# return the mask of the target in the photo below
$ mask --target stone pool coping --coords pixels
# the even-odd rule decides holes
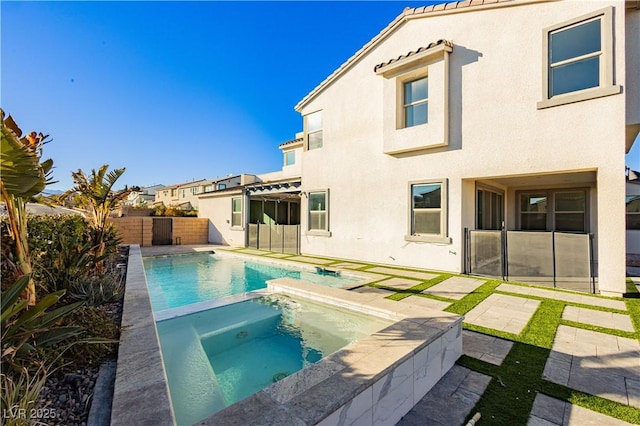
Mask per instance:
[[[111,425],[148,425],[171,426],[176,425],[167,382],[153,313],[147,287],[140,245],[130,245],[121,326],[121,331],[111,415]]]
[[[288,424],[309,425],[321,423],[332,425],[345,418],[371,418],[370,425],[377,419],[391,423],[388,418],[375,417],[375,401],[380,404],[380,415],[386,412],[400,417],[416,404],[453,364],[462,353],[461,326],[463,317],[451,314],[336,288],[325,287],[288,278],[268,281],[268,291],[287,293],[398,321],[381,331],[348,346],[324,359],[209,417],[198,424]],[[124,300],[120,343],[110,424],[176,425],[164,367],[139,245],[131,245]],[[411,396],[395,401],[407,385],[411,386]],[[426,364],[418,366],[418,358]],[[275,259],[278,264],[285,263],[280,259]],[[370,400],[374,406],[367,410]]]

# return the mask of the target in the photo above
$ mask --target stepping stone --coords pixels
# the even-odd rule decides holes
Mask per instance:
[[[428,298],[426,297],[422,297],[417,295],[413,295],[402,299],[399,301],[403,303],[408,303],[431,309],[443,311],[445,309],[450,305],[450,303]]]
[[[515,334],[520,334],[536,310],[540,303],[539,301],[520,297],[497,294],[492,294],[465,315],[465,322],[489,328],[503,331]]]
[[[362,267],[366,265],[357,263],[345,262],[341,262],[343,263],[339,263],[331,265],[333,267],[347,269],[357,269]]]
[[[376,273],[406,277],[418,279],[423,281],[427,281],[434,278],[438,276],[438,274],[426,273],[428,272],[410,271],[392,268],[382,267],[374,267],[366,270],[366,272],[372,272]]]
[[[334,262],[334,260],[316,258],[304,256],[294,256],[287,259],[290,260],[302,262],[324,265]]]
[[[382,281],[377,282],[377,284],[389,287],[405,290],[420,284],[423,282],[417,280],[402,278],[398,278],[392,277],[392,278]]]
[[[463,353],[468,356],[490,363],[497,365],[501,365],[513,345],[513,342],[495,337],[467,330],[463,330]]]
[[[543,373],[543,377],[555,383],[559,383],[574,389],[595,395],[640,409],[640,345],[637,340],[619,337],[602,333],[560,325],[557,330],[552,348],[552,352],[548,359]]]
[[[360,294],[369,295],[373,295],[382,298],[386,297],[392,294],[394,294],[395,293],[387,290],[374,287],[367,286],[363,286],[353,290],[352,291]]]
[[[398,422],[397,426],[451,425],[461,425],[479,400],[491,380],[490,377],[455,364],[422,399]]]
[[[625,331],[634,332],[634,329],[629,316],[627,315],[609,312],[600,311],[570,306],[566,306],[563,313],[562,318],[566,320],[576,322]]]
[[[282,258],[287,258],[292,256],[292,254],[286,253],[271,253],[273,254],[268,254],[264,257]]]
[[[484,283],[484,280],[462,277],[451,277],[438,284],[423,291],[423,293],[447,298],[459,300],[466,296]]]
[[[578,293],[571,293],[558,291],[551,289],[546,289],[522,286],[511,284],[502,284],[496,288],[499,291],[529,295],[575,303],[580,304],[596,306],[626,311],[626,306],[624,301],[615,300]]]
[[[550,426],[573,425],[608,425],[612,426],[625,425],[631,424],[588,409],[553,398],[543,394],[538,394],[535,399],[530,415],[528,426]]]

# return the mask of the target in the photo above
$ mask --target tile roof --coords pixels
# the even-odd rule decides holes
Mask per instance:
[[[279,145],[279,148],[283,147],[287,145],[292,145],[303,141],[303,138],[297,138],[287,141],[284,142]]]
[[[408,52],[407,54],[401,55],[396,58],[393,58],[385,62],[378,64],[374,66],[374,72],[375,72],[384,67],[392,64],[401,60],[432,48],[439,45],[443,44],[449,47],[453,47],[453,43],[447,40],[441,39],[437,41],[430,43],[426,46],[417,48],[417,50]]]
[[[426,17],[455,12],[463,12],[476,10],[480,7],[493,6],[500,4],[513,2],[515,5],[526,1],[521,2],[517,0],[467,0],[465,1],[455,1],[434,5],[412,8],[405,8],[402,13],[391,22],[377,35],[353,55],[301,100],[294,108],[298,112],[313,98],[354,65],[370,50],[406,21],[417,18]]]

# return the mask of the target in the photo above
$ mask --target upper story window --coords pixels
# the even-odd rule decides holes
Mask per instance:
[[[614,85],[612,6],[550,27],[543,29],[544,68],[543,73],[543,100],[537,104],[538,108],[544,108],[616,94],[621,92],[620,86]]]
[[[427,123],[428,119],[428,77],[424,77],[419,79],[403,83],[404,91],[404,102],[403,106],[404,122],[404,127],[409,127]]]
[[[601,35],[601,19],[597,18],[589,21],[560,29],[549,34],[549,81],[548,94],[550,98],[557,95],[599,86],[600,80],[600,62],[602,54]]]
[[[318,111],[313,113],[309,114],[304,117],[304,126],[306,137],[307,149],[310,150],[323,147],[323,132],[322,111]]]
[[[218,190],[226,189],[227,187],[227,185],[223,183],[219,184],[218,185]]]
[[[284,166],[294,165],[295,163],[295,151],[286,151],[288,152],[284,152]]]

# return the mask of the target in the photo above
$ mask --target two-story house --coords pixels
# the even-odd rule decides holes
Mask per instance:
[[[640,130],[640,10],[637,1],[472,0],[407,9],[294,106],[303,118],[303,133],[290,146],[299,180],[300,251],[306,254],[368,261],[393,265],[478,274],[613,295],[625,293],[625,152],[629,151]],[[215,194],[218,214],[210,226],[210,241],[253,246],[247,228],[252,222],[250,203],[262,191],[238,188],[235,194]],[[287,156],[287,142],[279,147]]]

